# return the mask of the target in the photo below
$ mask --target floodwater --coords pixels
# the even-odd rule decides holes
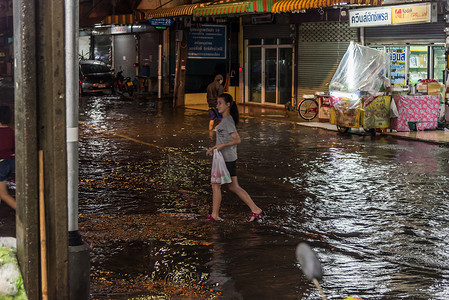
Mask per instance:
[[[242,118],[238,128],[242,143],[238,146],[239,158],[237,166],[240,184],[268,215],[262,223],[248,225],[249,209],[234,195],[225,189],[221,213],[225,221],[217,223],[204,220],[211,207],[210,170],[211,160],[204,152],[214,141],[214,136],[207,131],[208,112],[189,109],[172,110],[168,103],[146,100],[126,100],[110,96],[83,98],[80,107],[80,231],[91,248],[91,297],[98,299],[320,299],[319,293],[301,272],[295,256],[297,243],[306,242],[312,246],[323,266],[324,274],[321,286],[329,299],[341,299],[351,296],[367,299],[447,299],[449,295],[449,161],[449,151],[447,147],[386,137],[346,136],[325,130],[301,127],[293,123],[259,118]]]

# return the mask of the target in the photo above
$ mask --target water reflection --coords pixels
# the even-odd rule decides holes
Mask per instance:
[[[99,97],[86,99],[81,108],[80,171],[80,226],[86,240],[92,243],[93,299],[123,295],[129,298],[167,295],[194,297],[216,297],[226,299],[318,299],[319,295],[298,269],[294,255],[296,244],[301,241],[308,241],[318,253],[325,272],[323,287],[330,298],[342,298],[352,295],[366,299],[395,298],[422,299],[445,299],[449,294],[449,255],[447,251],[449,231],[447,224],[448,216],[449,150],[445,147],[381,137],[371,138],[358,136],[346,137],[327,131],[298,127],[292,124],[244,118],[238,128],[243,142],[239,146],[238,170],[240,182],[269,215],[264,224],[255,226],[246,223],[248,209],[231,193],[224,191],[223,209],[224,223],[215,224],[203,220],[209,212],[211,197],[209,178],[211,160],[203,152],[214,142],[207,129],[207,112],[181,109],[173,111],[167,103]]]

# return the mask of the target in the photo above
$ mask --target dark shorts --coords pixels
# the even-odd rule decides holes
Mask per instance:
[[[227,168],[229,172],[231,177],[233,176],[237,176],[236,171],[236,161],[232,161],[230,162],[225,162]]]
[[[9,180],[12,176],[14,172],[15,166],[15,160],[13,159],[4,159],[4,160],[0,162],[0,182],[1,182]]]
[[[222,119],[222,115],[219,113],[217,108],[215,108],[209,107],[209,119],[212,120]]]

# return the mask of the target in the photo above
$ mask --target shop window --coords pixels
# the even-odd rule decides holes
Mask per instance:
[[[434,47],[433,48],[433,58],[434,68],[433,79],[435,79],[441,82],[444,82],[445,59],[445,48],[441,46],[436,46]]]
[[[409,69],[409,82],[414,85],[420,80],[428,78],[427,72],[428,66],[428,46],[410,46]]]

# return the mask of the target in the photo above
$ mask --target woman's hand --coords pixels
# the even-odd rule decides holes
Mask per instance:
[[[213,154],[213,152],[214,148],[212,148],[214,147],[210,148],[206,151],[206,155],[208,156],[212,156]]]
[[[218,144],[220,145],[216,145],[212,147],[207,150],[206,155],[212,156],[213,154],[213,150],[218,149],[216,150],[221,151],[222,148],[226,146],[223,144]]]

